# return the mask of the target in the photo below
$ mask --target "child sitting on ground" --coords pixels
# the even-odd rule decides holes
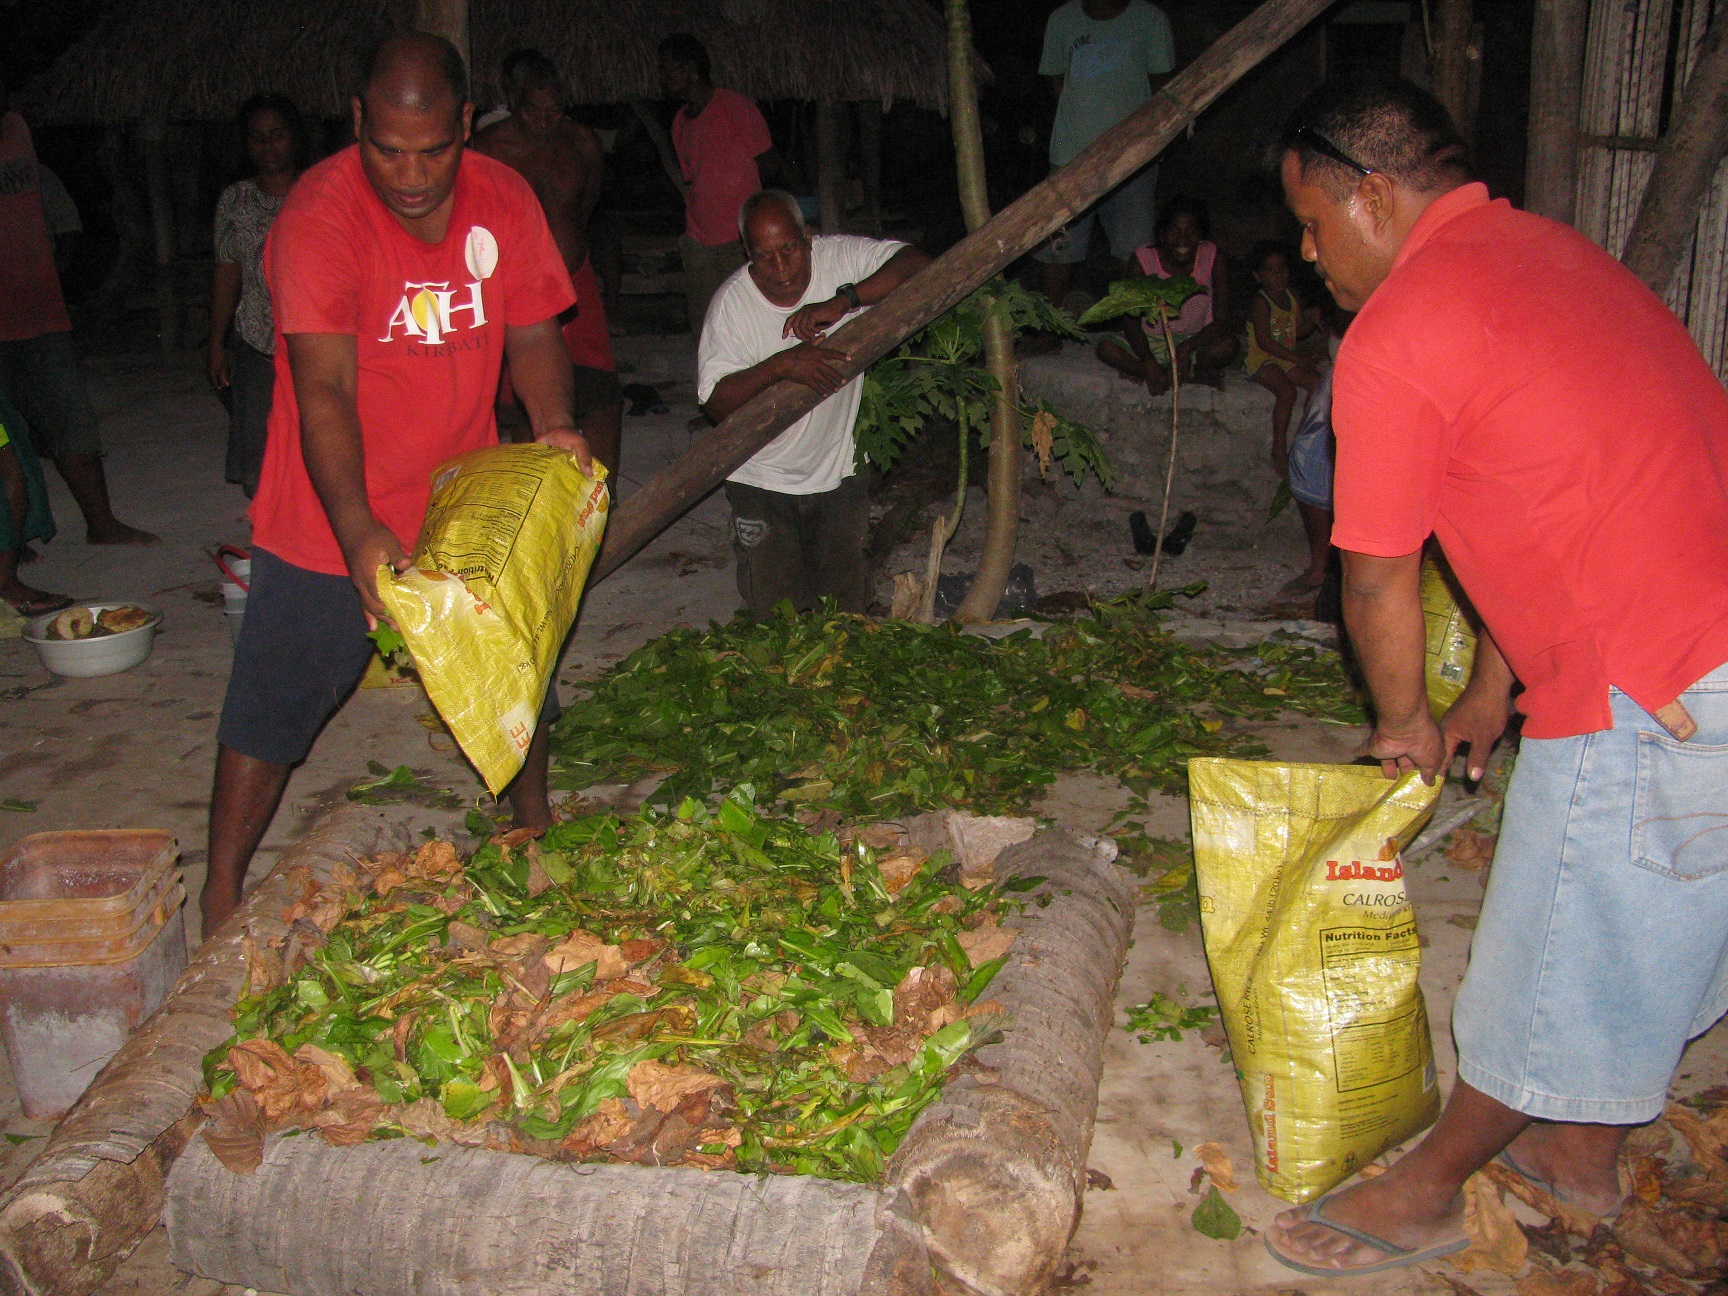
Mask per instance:
[[[1288,472],[1287,436],[1299,389],[1312,394],[1319,381],[1319,356],[1295,349],[1297,341],[1312,332],[1315,325],[1304,310],[1301,299],[1291,285],[1290,260],[1285,246],[1270,241],[1257,244],[1250,257],[1250,267],[1259,286],[1251,307],[1245,367],[1249,375],[1274,394],[1272,464],[1280,481]]]
[[[1228,328],[1226,265],[1210,235],[1209,215],[1204,202],[1178,195],[1165,204],[1156,227],[1156,243],[1137,249],[1130,276],[1166,278],[1189,276],[1206,290],[1189,298],[1171,324],[1179,370],[1185,382],[1191,379],[1222,389],[1222,368],[1236,357],[1240,345]],[[1140,321],[1130,317],[1123,322],[1124,344],[1109,338],[1098,345],[1098,356],[1104,363],[1135,381],[1144,381],[1151,395],[1162,395],[1171,385],[1170,358],[1162,325],[1154,319]]]

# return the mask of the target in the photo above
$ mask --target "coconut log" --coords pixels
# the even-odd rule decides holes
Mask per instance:
[[[1326,9],[1334,0],[1267,0],[1170,80],[1148,102],[872,308],[844,323],[825,343],[850,357],[839,369],[847,379],[858,374],[1119,185],[1183,132],[1209,104]],[[783,381],[758,394],[613,510],[590,580],[599,580],[614,571],[770,441],[825,398],[798,384]]]
[[[675,1168],[560,1164],[521,1154],[392,1140],[334,1149],[311,1135],[269,1140],[263,1165],[247,1176],[230,1172],[197,1139],[170,1172],[165,1213],[174,1264],[223,1283],[306,1296],[491,1296],[550,1296],[573,1291],[618,1296],[934,1296],[933,1266],[944,1292],[1023,1296],[1043,1290],[1077,1222],[1114,993],[1130,935],[1133,902],[1112,843],[1056,830],[1008,848],[997,857],[996,878],[1039,877],[1022,912],[1004,922],[1020,931],[987,995],[1013,1019],[1001,1042],[986,1046],[916,1122],[891,1163],[886,1188],[794,1176],[753,1176]]]
[[[244,990],[248,972],[242,943],[248,931],[262,944],[286,933],[280,916],[304,894],[307,879],[324,882],[337,864],[383,849],[411,844],[406,822],[423,813],[414,807],[343,805],[322,819],[283,855],[268,877],[202,947],[159,1009],[140,1025],[57,1128],[41,1155],[0,1199],[0,1292],[7,1296],[86,1296],[100,1286],[156,1223],[162,1206],[165,1176],[202,1118],[190,1112],[202,1086],[202,1056],[233,1034],[231,1009]]]
[[[181,1269],[233,1285],[312,1296],[549,1296],[574,1292],[601,1296],[935,1296],[922,1237],[902,1191],[800,1176],[758,1176],[684,1168],[559,1163],[507,1152],[394,1140],[338,1149],[313,1137],[270,1138],[258,1170],[243,1176],[224,1168],[200,1138],[175,1165],[164,1211],[172,1262]]]
[[[1134,905],[1129,879],[1114,862],[1115,843],[1058,830],[1045,831],[997,856],[996,881],[1041,876],[1046,880],[1026,894],[1025,912],[1003,922],[1020,930],[1007,962],[986,993],[1014,1018],[1002,1041],[975,1054],[982,1068],[954,1079],[915,1123],[889,1164],[889,1181],[904,1188],[922,1225],[932,1259],[949,1287],[977,1296],[1033,1296],[1047,1289],[1078,1221],[1114,997],[1131,935]]]

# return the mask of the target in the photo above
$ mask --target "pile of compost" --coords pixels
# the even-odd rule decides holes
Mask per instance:
[[[245,1173],[260,1164],[266,1134],[297,1128],[337,1145],[404,1137],[533,1154],[552,1159],[732,1169],[876,1182],[914,1119],[973,1050],[1010,1023],[983,995],[1016,936],[998,923],[1041,878],[968,888],[945,850],[928,856],[883,824],[841,836],[759,814],[746,786],[711,810],[688,799],[674,812],[560,822],[538,840],[520,831],[499,836],[463,860],[446,840],[373,856],[308,892],[288,913],[286,935],[274,944],[248,941],[249,991],[234,1009],[235,1036],[206,1056],[208,1144],[228,1168]]]

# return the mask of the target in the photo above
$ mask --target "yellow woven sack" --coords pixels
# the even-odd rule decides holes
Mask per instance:
[[[431,501],[412,557],[414,566],[400,575],[381,567],[378,594],[406,641],[424,686],[446,725],[495,796],[520,770],[549,683],[605,528],[609,506],[603,466],[591,478],[581,473],[572,454],[545,444],[491,446],[441,464],[434,476]]]
[[[1204,943],[1251,1130],[1258,1179],[1267,1190],[1289,1202],[1306,1203],[1435,1120],[1440,1106],[1428,1022],[1418,980],[1420,953],[1416,923],[1405,892],[1400,854],[1429,816],[1441,786],[1425,786],[1414,773],[1389,782],[1378,768],[1195,758],[1189,765],[1192,829]]]
[[[1476,636],[1452,592],[1448,576],[1433,556],[1424,558],[1421,571],[1420,596],[1425,622],[1425,675],[1430,712],[1438,723],[1462,693],[1470,678],[1476,650]]]

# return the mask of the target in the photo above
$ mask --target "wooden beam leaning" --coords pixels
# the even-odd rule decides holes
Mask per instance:
[[[1656,158],[1622,256],[1623,263],[1659,296],[1664,295],[1693,238],[1702,202],[1728,150],[1728,10],[1718,10],[1710,23]]]
[[[1222,93],[1329,7],[1331,0],[1267,0],[1165,85],[1149,102],[865,314],[834,332],[828,344],[850,355],[844,374],[855,376],[1086,209],[1152,159]],[[614,510],[592,579],[601,579],[619,567],[765,445],[820,402],[816,393],[795,384],[781,382],[754,398]]]

